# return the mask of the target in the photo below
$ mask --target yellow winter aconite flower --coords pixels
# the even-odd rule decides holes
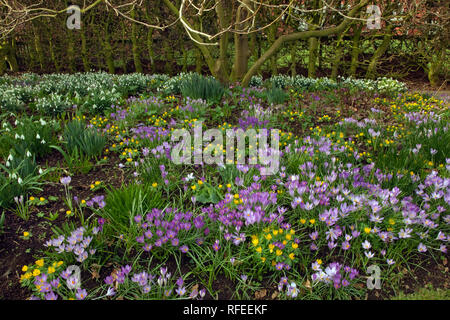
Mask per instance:
[[[259,247],[255,249],[257,251],[255,252],[261,253],[262,251],[262,247]]]
[[[152,182],[152,187],[157,187],[158,185],[155,181],[153,184]]]
[[[40,260],[35,261],[35,264],[40,267],[42,267],[44,264],[44,259],[40,259]]]
[[[280,249],[277,249],[276,251],[276,255],[279,256],[283,253]]]
[[[28,270],[28,266],[24,265],[21,270],[23,271],[21,272],[26,272]]]
[[[55,272],[57,270],[53,267],[52,266],[48,267],[48,270],[47,270],[49,274],[51,274]]]
[[[32,274],[34,275],[32,276],[36,276],[35,277],[40,275],[40,273],[41,273],[39,269],[34,269]]]
[[[26,230],[23,234],[24,237],[28,237],[30,235],[28,231],[27,233]]]
[[[298,248],[298,244],[296,243],[292,243],[292,247],[293,249],[297,249]]]
[[[371,232],[371,228],[367,227],[365,227],[364,230],[365,233],[369,234]]]

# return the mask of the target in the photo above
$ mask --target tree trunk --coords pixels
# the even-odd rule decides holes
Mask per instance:
[[[270,46],[271,44],[272,46],[276,39],[276,33],[277,27],[275,23],[269,27],[268,38]],[[278,74],[277,63],[277,54],[275,53],[270,59],[270,67],[271,73],[272,75],[276,75]]]
[[[138,24],[132,22],[132,29],[131,34],[132,48],[133,58],[135,67],[135,71],[138,73],[142,73],[143,71],[142,64],[140,58],[140,54],[138,36]],[[135,20],[135,11],[134,8],[131,12],[131,18]]]
[[[115,67],[112,48],[110,41],[109,26],[109,17],[108,17],[104,30],[104,32],[103,49],[105,58],[106,65],[109,73],[114,74],[115,72]]]
[[[147,49],[150,61],[150,68],[151,72],[154,72],[155,68],[154,56],[153,43],[153,28],[150,28],[147,33]]]
[[[316,76],[316,64],[318,52],[318,47],[319,43],[317,37],[311,37],[309,40],[309,50],[308,71],[308,77],[311,78],[315,78]]]
[[[366,78],[373,79],[376,77],[376,69],[378,60],[382,57],[389,47],[392,36],[392,25],[389,25],[386,29],[386,33],[383,38],[383,40],[380,46],[375,52],[369,64],[366,75]]]
[[[439,52],[437,56],[433,56],[429,65],[428,72],[428,78],[432,87],[439,87],[440,83],[440,74],[445,60],[446,48],[444,45],[441,50],[436,50],[439,51]]]
[[[297,48],[296,44],[298,44],[294,41],[291,45],[291,51],[290,49],[291,57],[291,68],[290,66],[291,72],[291,76],[294,77],[296,76],[296,56]]]
[[[362,24],[358,24],[355,28],[354,30],[354,34],[352,42],[351,60],[350,71],[349,69],[349,74],[352,78],[356,76],[356,72],[359,64],[360,42],[360,38],[362,30]]]
[[[230,32],[225,32],[220,36],[219,43],[219,58],[216,60],[213,74],[223,83],[228,83],[232,76],[229,70],[228,51],[230,36]],[[219,27],[223,30],[228,26],[231,20],[231,11],[232,9],[229,3],[226,2],[226,0],[217,0],[216,12],[218,17]]]
[[[43,71],[44,65],[45,64],[43,51],[41,43],[40,35],[39,30],[37,30],[38,27],[36,23],[33,24],[34,42],[34,48],[36,53],[37,59],[38,57],[38,62],[40,66],[40,70]]]
[[[339,67],[341,64],[341,60],[343,52],[344,46],[344,42],[343,38],[347,32],[348,30],[348,29],[340,35],[337,39],[336,44],[334,61],[333,61],[331,77],[332,79],[336,79],[338,75]]]
[[[87,46],[87,41],[84,27],[81,31],[81,51],[82,59],[84,70],[85,72],[89,72],[90,68],[89,55],[88,57]]]

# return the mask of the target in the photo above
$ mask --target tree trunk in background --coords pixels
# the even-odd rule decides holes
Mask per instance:
[[[188,51],[184,45],[181,46],[182,52],[182,72],[186,73],[187,72],[188,62]]]
[[[376,76],[376,69],[378,60],[382,57],[389,47],[391,41],[392,35],[392,25],[389,25],[386,29],[386,34],[384,35],[383,40],[380,46],[375,52],[369,64],[366,74],[366,78],[370,79],[374,79]]]
[[[44,65],[45,64],[44,59],[43,49],[42,48],[40,36],[40,31],[39,33],[37,22],[34,22],[32,28],[33,28],[34,38],[34,50],[35,50],[39,65],[40,65],[40,70],[43,71]]]
[[[202,68],[203,59],[202,58],[202,54],[199,48],[195,50],[196,54],[196,67],[195,72],[201,74]]]
[[[355,28],[354,30],[354,34],[352,42],[351,60],[350,71],[349,69],[349,74],[352,78],[356,76],[356,72],[359,64],[360,42],[360,38],[362,30],[362,24],[358,24]]]
[[[155,68],[154,56],[153,43],[153,28],[149,28],[148,32],[147,33],[147,49],[150,61],[150,72],[154,72]]]
[[[268,34],[269,46],[273,45],[276,39],[276,35],[277,27],[275,23],[269,27]],[[276,75],[278,74],[277,63],[277,55],[275,52],[270,59],[270,70],[272,75]]]
[[[317,77],[316,76],[316,63],[317,59],[319,42],[317,37],[312,37],[308,40],[309,48],[308,71],[308,77],[313,78]]]
[[[173,73],[174,68],[173,67],[175,62],[174,59],[173,51],[172,47],[168,38],[165,38],[163,42],[163,44],[165,56],[166,61],[164,69],[165,69],[165,73],[169,74],[167,75],[172,75]]]
[[[109,73],[114,74],[115,72],[115,68],[113,54],[112,47],[110,42],[109,25],[109,16],[104,29],[104,40],[102,41],[103,45],[105,60],[108,70]]]
[[[216,60],[214,68],[214,73],[221,82],[226,83],[231,79],[230,70],[228,55],[228,51],[230,36],[230,32],[225,32],[220,36],[219,43],[219,58]],[[216,12],[219,19],[219,26],[222,30],[228,26],[231,20],[231,12],[232,8],[228,5],[227,6],[226,0],[217,0]]]
[[[291,72],[291,76],[294,77],[296,76],[296,62],[297,42],[294,41],[291,45],[290,51],[291,59],[291,64],[290,68]]]
[[[136,23],[132,23],[132,30],[131,34],[132,48],[133,58],[135,67],[135,71],[138,73],[142,73],[143,71],[142,64],[140,58],[140,54],[138,36],[138,24]],[[135,11],[134,8],[131,12],[131,18],[135,20]]]
[[[438,87],[440,84],[440,78],[439,76],[442,70],[443,65],[445,61],[446,48],[445,44],[440,50],[437,55],[432,57],[429,65],[428,72],[428,78],[432,87]]]
[[[67,33],[67,54],[69,71],[73,73],[76,69],[75,62],[75,50],[74,37],[73,30],[68,30]]]
[[[85,31],[85,25],[80,32],[81,32],[81,51],[83,66],[85,72],[89,72],[90,68],[89,58],[87,50],[87,41]]]
[[[344,41],[343,39],[348,30],[348,29],[339,35],[336,42],[335,55],[332,66],[331,79],[336,79],[338,74],[339,68],[340,63],[341,65],[341,61],[343,53],[344,45]]]
[[[50,35],[48,42],[49,40],[49,46],[50,56],[55,68],[56,72],[59,73],[60,71],[60,66],[57,60],[54,50],[53,41]]]
[[[6,70],[6,49],[5,47],[6,41],[2,42],[0,42],[0,76],[3,75]]]
[[[10,70],[14,72],[18,72],[19,70],[17,61],[16,56],[15,48],[16,48],[14,39],[10,39],[12,40],[5,40],[2,42],[0,42],[0,75],[4,73],[6,71],[7,67],[7,63],[8,63]]]

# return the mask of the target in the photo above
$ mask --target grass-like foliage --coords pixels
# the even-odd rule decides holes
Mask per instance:
[[[225,92],[223,85],[217,80],[213,78],[209,77],[205,77],[198,74],[193,74],[183,81],[180,86],[181,92],[183,96],[189,97],[192,99],[200,99],[205,100],[209,102],[215,103],[219,103],[223,96]]]
[[[64,138],[67,143],[67,149],[70,154],[80,152],[88,158],[98,157],[101,153],[105,145],[106,141],[106,137],[93,128],[86,128],[85,124],[78,120],[73,120],[66,125],[64,132]]]

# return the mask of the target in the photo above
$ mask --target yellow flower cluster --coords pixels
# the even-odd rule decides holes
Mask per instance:
[[[20,277],[20,282],[23,282],[27,280],[31,280],[33,278],[45,273],[49,275],[56,273],[63,264],[63,261],[53,262],[46,266],[45,263],[44,259],[38,259],[40,260],[36,260],[34,264],[30,266],[28,265],[24,265],[21,270],[23,273]]]
[[[253,248],[254,249],[259,260],[263,263],[270,262],[268,265],[272,270],[281,270],[291,265],[295,260],[299,250],[299,241],[295,236],[295,230],[291,229],[285,230],[281,228],[271,227],[272,228],[266,227],[260,235],[251,235],[251,240]]]

